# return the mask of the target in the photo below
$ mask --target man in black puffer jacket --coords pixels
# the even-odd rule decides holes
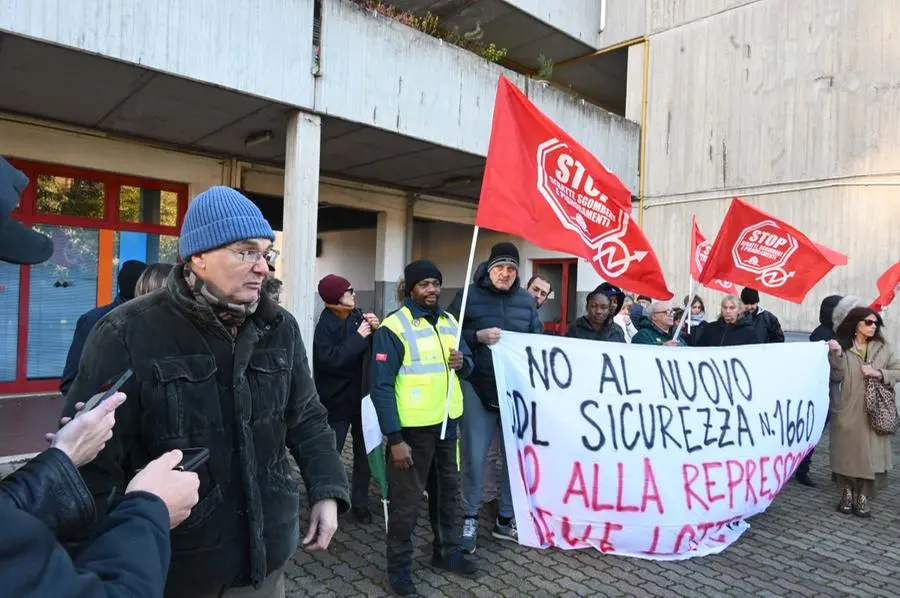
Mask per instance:
[[[470,553],[475,551],[478,515],[483,496],[483,465],[494,435],[500,424],[499,405],[490,346],[500,340],[501,330],[540,334],[542,328],[533,297],[521,287],[518,276],[519,254],[514,244],[504,242],[494,245],[488,261],[479,265],[469,290],[467,306],[463,315],[459,315],[462,299],[461,290],[447,310],[459,319],[463,337],[473,353],[475,368],[469,378],[470,384],[463,380],[464,408],[462,420],[463,478],[463,498],[465,518],[460,544],[462,549]],[[506,463],[503,458],[503,472],[500,484],[499,516],[493,530],[494,538],[516,541],[517,535]]]

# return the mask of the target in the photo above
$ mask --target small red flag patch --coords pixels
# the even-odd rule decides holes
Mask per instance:
[[[377,353],[375,356],[375,360],[380,362],[384,362],[387,361],[387,355],[384,353]]]

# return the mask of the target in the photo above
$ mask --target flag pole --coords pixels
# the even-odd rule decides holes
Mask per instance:
[[[680,333],[681,329],[685,322],[689,313],[689,308],[684,308],[682,316],[680,320],[673,336],[673,340],[678,340]],[[691,287],[689,293],[689,297],[692,297],[696,293],[697,283],[696,281],[692,281]]]
[[[468,259],[468,263],[464,282],[463,293],[457,325],[457,330],[455,342],[455,349],[459,350],[462,335],[464,315],[466,309],[471,277],[472,273],[477,242],[480,226],[474,225],[473,234]],[[456,374],[451,370],[451,376],[448,380],[447,394],[445,404],[445,412],[442,425],[440,439],[444,441],[448,424],[450,406],[453,390],[453,378]]]

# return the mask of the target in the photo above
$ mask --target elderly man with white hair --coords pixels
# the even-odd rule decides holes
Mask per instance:
[[[678,340],[673,340],[674,332],[674,304],[670,301],[653,301],[645,311],[644,315],[637,322],[638,331],[632,338],[632,344],[660,345],[669,346],[686,346],[685,341],[679,336]]]

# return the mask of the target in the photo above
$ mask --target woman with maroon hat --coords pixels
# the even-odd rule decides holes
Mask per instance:
[[[352,513],[360,523],[370,523],[372,519],[368,506],[369,470],[361,422],[361,399],[368,391],[368,357],[372,334],[379,326],[379,319],[373,313],[364,313],[356,307],[354,290],[348,279],[330,273],[318,283],[318,292],[325,305],[315,329],[313,349],[313,367],[315,384],[322,402],[328,410],[328,420],[336,435],[336,447],[339,453],[343,450],[347,432],[351,432],[353,447],[353,465],[351,495]]]

